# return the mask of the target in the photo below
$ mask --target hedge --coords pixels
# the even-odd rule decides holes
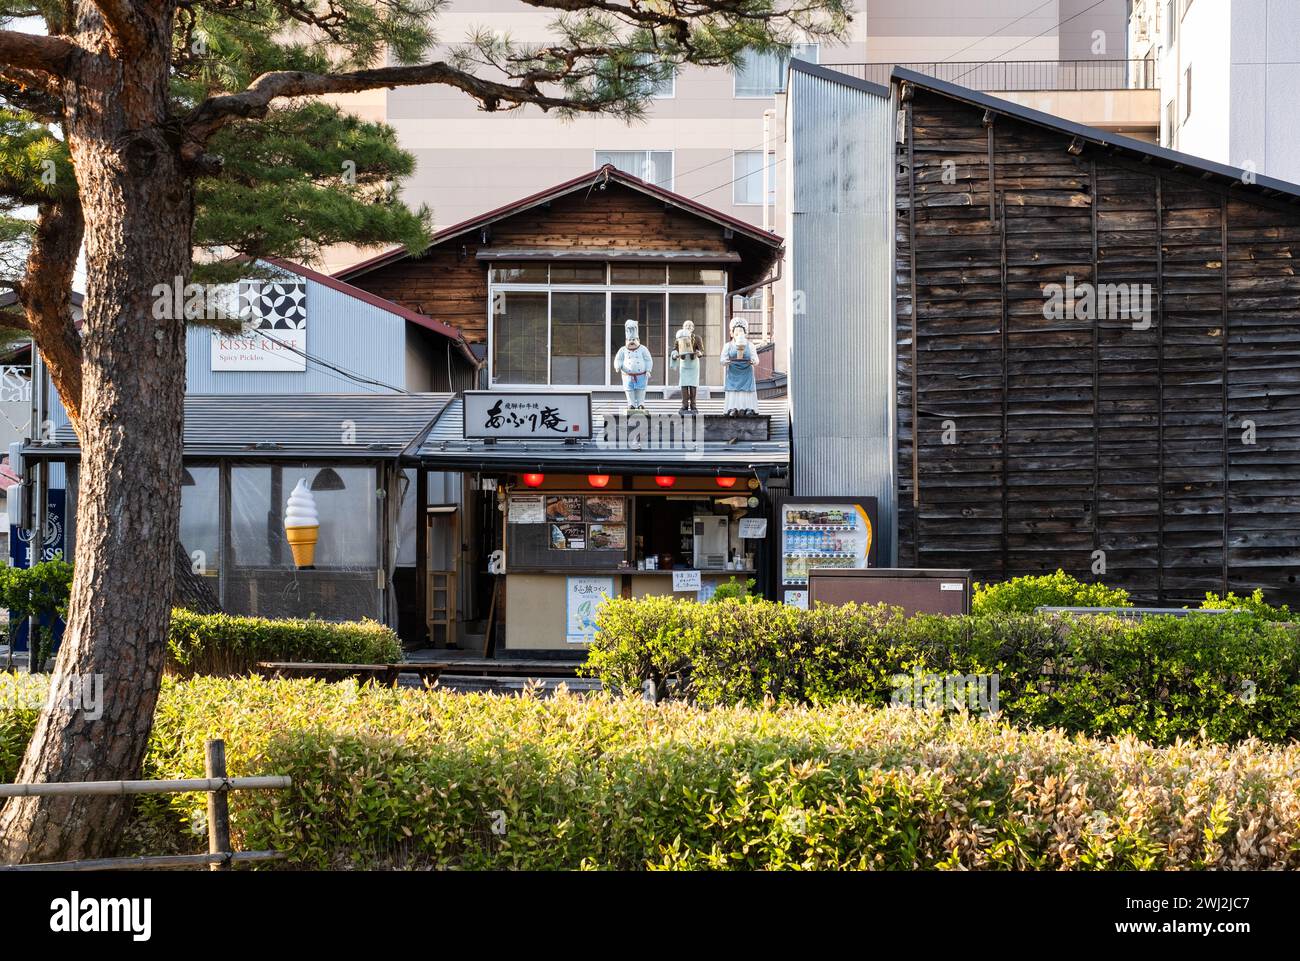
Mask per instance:
[[[1121,588],[1112,588],[1097,582],[1083,582],[1059,569],[1054,574],[1021,576],[1001,582],[976,583],[970,609],[974,614],[1002,612],[1030,613],[1040,607],[1131,607],[1128,593]]]
[[[772,602],[701,604],[664,597],[607,600],[598,611],[599,630],[585,669],[611,690],[630,693],[652,678],[659,693],[705,706],[760,703],[825,704],[848,699],[871,707],[889,704],[903,676],[997,675],[1000,710],[1008,720],[1100,736],[1130,734],[1159,743],[1194,737],[1229,742],[1253,736],[1277,742],[1300,736],[1300,642],[1295,625],[1266,622],[1248,613],[1147,618],[1139,621],[1103,616],[1057,617],[1029,614],[905,617],[901,609],[884,606],[822,606],[810,611]]]
[[[284,849],[294,867],[526,869],[756,868],[1026,869],[1300,868],[1300,745],[1148,745],[1129,738],[1105,743],[976,717],[860,706],[715,708],[600,696],[505,697],[305,681],[201,678],[165,682],[146,764],[146,778],[200,776],[205,737],[225,736],[233,775],[288,774],[294,779],[290,790],[240,793],[230,798],[236,843],[244,849]],[[141,806],[129,835],[136,850],[194,850],[202,844],[202,797],[188,796]],[[0,758],[13,758],[35,718],[16,724],[0,708]]]
[[[260,661],[306,661],[348,663],[394,663],[401,658],[400,640],[390,628],[371,620],[336,623],[314,619],[271,619],[220,614],[212,615],[198,614],[179,608],[173,610],[168,642],[168,672],[186,676],[197,674],[228,675],[247,673]]]

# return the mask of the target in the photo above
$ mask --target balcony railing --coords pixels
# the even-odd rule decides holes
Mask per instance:
[[[1094,91],[1132,89],[1156,89],[1158,85],[1155,60],[1108,60],[1098,60],[893,63],[824,64],[827,68],[863,80],[888,85],[892,68],[899,66],[951,83],[986,92],[1057,91]]]

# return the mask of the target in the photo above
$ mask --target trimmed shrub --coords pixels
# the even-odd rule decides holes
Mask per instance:
[[[1279,622],[1292,622],[1300,620],[1300,615],[1291,612],[1287,605],[1274,606],[1266,603],[1262,589],[1255,589],[1253,593],[1246,597],[1239,597],[1231,591],[1224,597],[1208,591],[1200,609],[1205,610],[1220,610],[1227,609],[1247,612],[1263,620]]]
[[[1130,734],[1162,744],[1187,736],[1232,741],[1251,736],[1277,741],[1300,736],[1300,641],[1295,626],[1265,622],[1248,614],[1130,619],[1102,616],[1059,617],[1010,613],[956,617],[929,615],[905,617],[901,609],[884,606],[822,606],[810,611],[768,601],[699,604],[668,598],[606,600],[598,614],[600,629],[584,669],[613,691],[633,693],[649,677],[663,694],[707,706],[762,703],[825,704],[846,699],[873,707],[888,704],[901,686],[917,676],[997,676],[1000,711],[1009,720],[1097,735]]]
[[[976,584],[971,606],[972,613],[1014,612],[1031,613],[1039,607],[1130,607],[1129,594],[1121,588],[1110,588],[1103,584],[1083,582],[1059,569],[1051,575],[1017,577],[1003,582],[986,584]]]
[[[428,867],[479,869],[679,868],[1092,869],[1300,868],[1300,746],[1178,744],[1158,749],[1135,740],[1097,741],[971,717],[857,705],[701,709],[682,703],[651,705],[637,698],[504,697],[315,682],[201,678],[165,682],[146,764],[146,777],[201,777],[204,738],[224,735],[234,775],[287,774],[294,779],[290,790],[237,793],[230,798],[236,842],[243,849],[284,849],[296,867]],[[169,838],[178,850],[201,850],[201,795],[138,811],[131,837],[149,833],[153,854]]]
[[[305,661],[347,663],[392,663],[400,660],[401,648],[397,636],[390,628],[371,620],[336,623],[314,619],[271,619],[220,614],[213,615],[199,614],[178,608],[173,610],[168,642],[168,672],[185,676],[197,674],[228,675],[245,673],[255,668],[258,661]]]

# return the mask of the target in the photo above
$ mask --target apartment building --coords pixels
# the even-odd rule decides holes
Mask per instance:
[[[1129,45],[1133,56],[1155,60],[1161,100],[1160,143],[1173,149],[1283,180],[1300,181],[1300,125],[1275,120],[1291,108],[1300,87],[1300,4],[1292,0],[1132,0],[1129,25]]]
[[[644,120],[630,125],[611,118],[584,117],[565,123],[532,108],[494,114],[483,113],[462,92],[438,85],[382,91],[342,99],[352,110],[395,126],[403,146],[415,154],[419,167],[404,189],[411,204],[428,204],[441,229],[607,163],[729,215],[763,227],[776,222],[764,199],[772,201],[781,179],[779,152],[774,144],[777,94],[785,84],[787,56],[755,55],[734,71],[685,67],[657,92]],[[1001,91],[1028,88],[1029,105],[1082,121],[1124,130],[1145,123],[1143,106],[1135,112],[1093,95],[1100,87],[1126,87],[1123,65],[1114,80],[1098,72],[1058,67],[1061,62],[1107,61],[1121,65],[1126,53],[1127,0],[863,0],[844,42],[798,45],[791,55],[860,76],[898,64],[929,65],[951,81]],[[507,33],[519,43],[545,39],[554,13],[530,8],[514,0],[451,0],[439,17],[439,36],[449,47],[478,27]],[[340,253],[331,265],[337,268],[363,258]],[[1065,94],[1086,93],[1087,110]],[[769,176],[763,176],[766,151]]]

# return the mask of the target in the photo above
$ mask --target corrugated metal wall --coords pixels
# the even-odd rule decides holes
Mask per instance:
[[[792,69],[787,100],[785,173],[790,204],[787,228],[789,278],[786,309],[790,319],[790,377],[793,424],[793,494],[817,496],[875,496],[880,504],[879,556],[883,565],[896,562],[894,450],[894,272],[893,257],[895,108],[889,96],[847,78],[840,83],[826,72]]]
[[[394,387],[406,386],[405,320],[369,304],[308,280],[306,350],[310,357]],[[308,358],[304,372],[211,371],[211,332],[205,328],[190,326],[187,338],[187,393],[353,393],[384,392],[384,388],[359,381]]]

